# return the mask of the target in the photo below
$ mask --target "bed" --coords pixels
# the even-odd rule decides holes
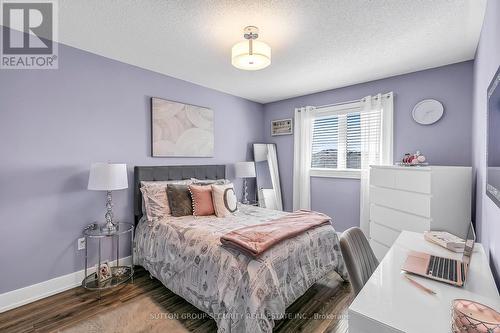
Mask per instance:
[[[222,235],[234,229],[259,223],[284,216],[287,212],[275,211],[241,204],[234,216],[219,218],[212,216],[201,217],[189,216],[164,218],[151,224],[142,215],[142,197],[139,189],[141,181],[177,180],[194,178],[201,179],[225,179],[225,165],[208,165],[203,166],[179,166],[135,167],[134,174],[135,181],[134,200],[136,223],[134,254],[134,264],[142,266],[169,289],[212,317],[217,322],[218,332],[272,332],[274,320],[283,318],[286,308],[302,295],[316,282],[332,271],[336,271],[344,280],[348,277],[340,251],[337,234],[332,226],[328,225],[309,230],[305,233],[277,244],[256,260],[236,250],[223,247],[219,241]]]

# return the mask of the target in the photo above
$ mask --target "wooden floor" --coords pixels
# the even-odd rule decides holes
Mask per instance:
[[[90,319],[97,314],[112,310],[138,300],[144,297],[150,297],[159,303],[167,312],[176,314],[187,313],[202,313],[180,297],[174,294],[162,285],[158,280],[149,278],[149,274],[140,267],[136,272],[134,282],[101,293],[100,301],[95,292],[87,291],[79,287],[61,293],[0,314],[0,332],[46,332],[60,330]],[[340,278],[335,272],[325,279],[315,284],[300,298],[287,309],[287,318],[276,322],[274,332],[312,332],[347,333],[347,321],[346,310],[352,299],[351,287],[348,283],[339,282]],[[180,321],[189,332],[216,332],[216,322],[210,319],[189,319]]]

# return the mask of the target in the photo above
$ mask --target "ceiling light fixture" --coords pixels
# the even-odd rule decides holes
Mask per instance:
[[[271,61],[271,50],[270,46],[263,42],[257,41],[259,29],[254,26],[248,26],[244,28],[244,38],[247,40],[235,44],[232,48],[232,65],[238,69],[249,70],[260,70],[270,65]]]

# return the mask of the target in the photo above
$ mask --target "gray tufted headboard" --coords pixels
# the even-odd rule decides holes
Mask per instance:
[[[226,174],[226,165],[191,165],[189,166],[134,166],[134,209],[135,223],[136,225],[142,216],[142,194],[140,190],[140,181],[156,181],[179,180],[195,178],[200,179],[224,179]]]

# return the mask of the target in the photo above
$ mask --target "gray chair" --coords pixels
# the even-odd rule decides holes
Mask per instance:
[[[340,244],[342,255],[344,259],[349,276],[350,282],[355,293],[357,295],[363,287],[377,267],[379,263],[372,250],[367,239],[360,228],[354,227],[345,231],[340,238]]]

